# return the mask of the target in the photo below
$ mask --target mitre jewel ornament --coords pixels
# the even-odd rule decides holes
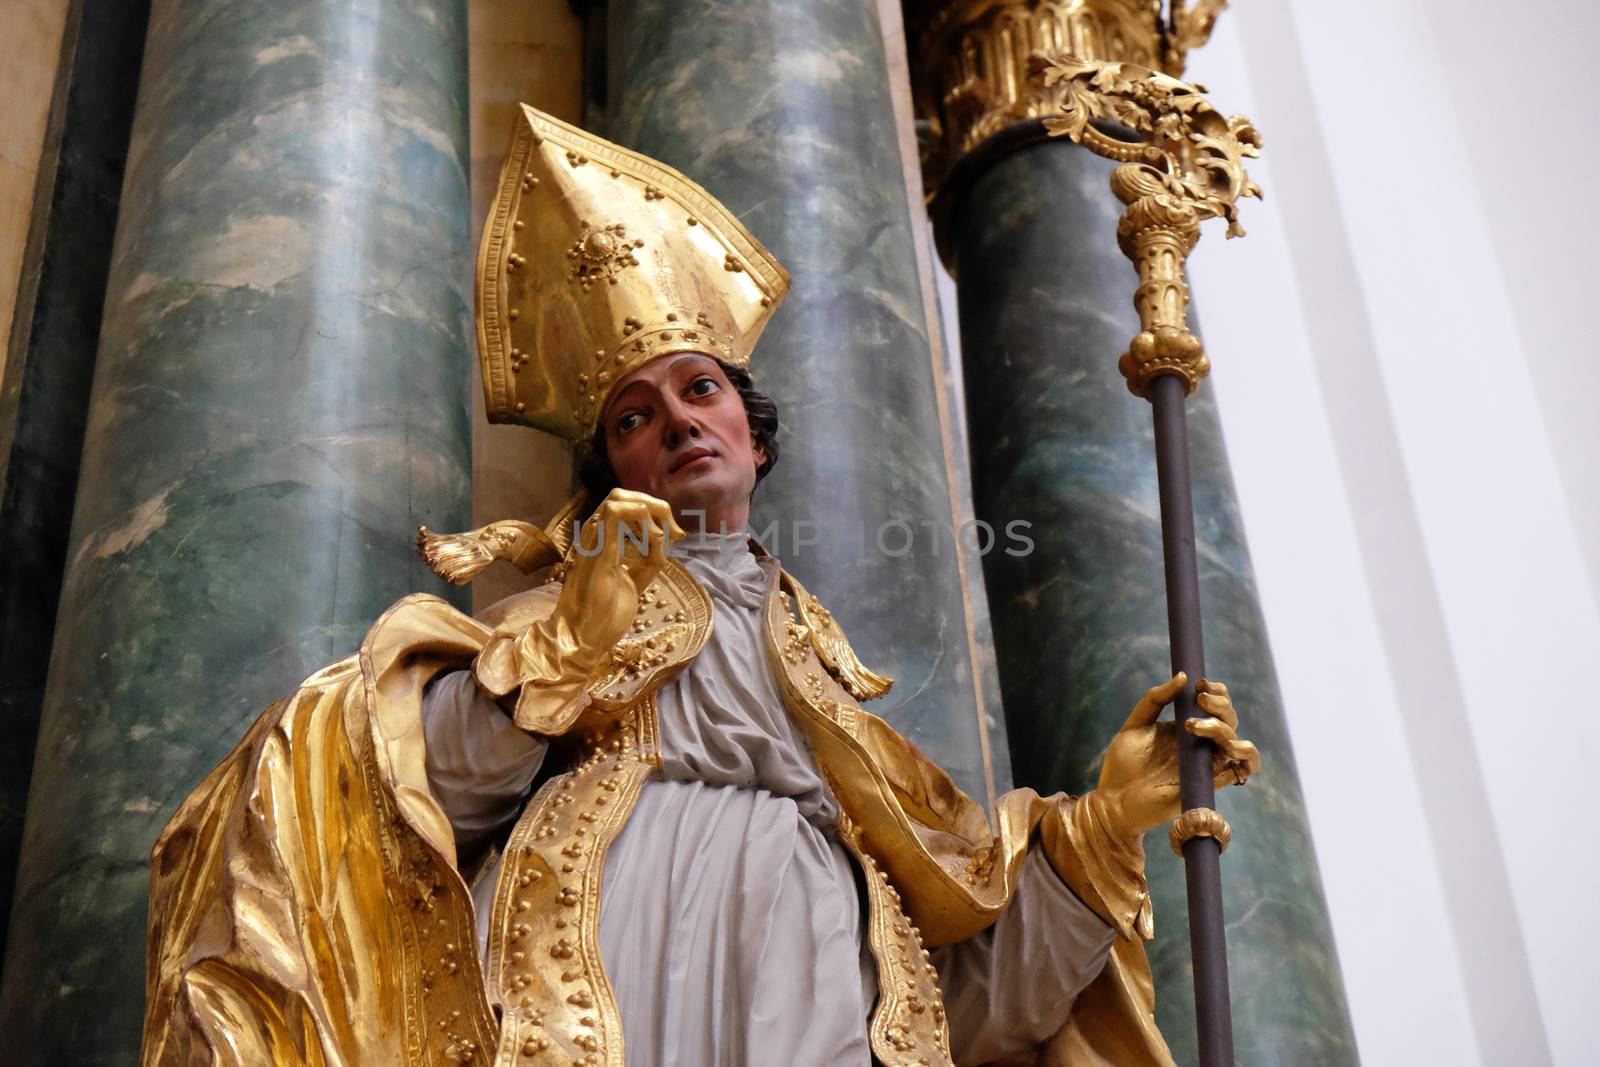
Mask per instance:
[[[534,426],[584,446],[591,439],[608,391],[620,379],[655,358],[679,352],[700,352],[744,366],[761,331],[789,289],[788,274],[730,212],[696,184],[673,169],[523,105],[479,251],[477,281],[479,347],[489,420]]]
[[[567,252],[572,265],[570,280],[577,281],[585,291],[599,279],[617,285],[617,275],[624,267],[639,266],[639,260],[632,254],[634,249],[643,247],[644,243],[641,239],[628,240],[625,224],[617,223],[601,228],[585,225],[584,233]]]

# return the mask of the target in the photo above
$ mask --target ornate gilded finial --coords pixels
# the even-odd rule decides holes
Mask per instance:
[[[1236,211],[1239,198],[1263,194],[1245,170],[1244,159],[1259,156],[1262,139],[1252,122],[1243,116],[1225,117],[1206,100],[1204,88],[1131,63],[1094,61],[1063,52],[1044,52],[1034,56],[1033,71],[1054,95],[1055,114],[1044,119],[1049,135],[1068,137],[1096,154],[1120,162],[1111,179],[1112,190],[1126,206],[1118,227],[1119,246],[1135,265],[1141,281],[1133,300],[1141,318],[1141,330],[1117,364],[1135,395],[1148,398],[1148,383],[1160,374],[1178,374],[1191,394],[1210,370],[1201,341],[1188,328],[1189,292],[1183,266],[1201,234],[1200,223],[1209,218],[1227,219],[1229,238],[1245,235]],[[1119,139],[1094,125],[1097,121],[1127,128],[1142,137],[1137,143]]]

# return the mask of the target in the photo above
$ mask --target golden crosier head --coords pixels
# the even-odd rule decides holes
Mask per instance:
[[[790,287],[787,273],[736,218],[700,187],[675,170],[523,105],[479,251],[477,274],[477,327],[489,420],[520,423],[559,435],[582,446],[590,440],[609,390],[617,381],[654,358],[678,352],[702,352],[740,366],[747,363],[757,338]]]

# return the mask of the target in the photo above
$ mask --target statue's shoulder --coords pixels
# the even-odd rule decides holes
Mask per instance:
[[[859,658],[833,614],[785,568],[780,570],[779,585],[782,595],[792,598],[795,612],[818,657],[831,676],[857,700],[872,700],[888,693],[894,679],[868,669]]]
[[[498,631],[518,631],[542,621],[552,613],[563,585],[557,580],[549,580],[538,586],[503,598],[474,614],[475,621]]]

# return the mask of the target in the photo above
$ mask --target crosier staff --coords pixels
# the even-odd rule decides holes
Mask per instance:
[[[1204,658],[1184,401],[1210,371],[1202,343],[1187,327],[1189,295],[1183,267],[1207,218],[1226,218],[1229,238],[1244,235],[1235,215],[1238,198],[1262,194],[1244,171],[1243,159],[1260,155],[1261,136],[1243,116],[1224,117],[1205,100],[1203,88],[1130,63],[1086,61],[1063,51],[1035,55],[1032,66],[1053,94],[1058,112],[1044,120],[1049,135],[1068,137],[1097,154],[1120,163],[1111,176],[1112,190],[1126,207],[1118,225],[1119,246],[1136,266],[1140,281],[1134,297],[1142,328],[1117,364],[1133,393],[1152,403],[1161,515],[1172,667],[1194,681],[1204,678]],[[1199,736],[1178,730],[1182,812],[1170,830],[1172,846],[1185,860],[1201,1067],[1232,1067],[1234,1062],[1219,857],[1230,839],[1228,824],[1214,808],[1214,767],[1219,747],[1226,754],[1232,738]],[[1204,717],[1193,686],[1184,686],[1174,706],[1178,723]],[[1106,130],[1131,130],[1140,140],[1122,140]]]

